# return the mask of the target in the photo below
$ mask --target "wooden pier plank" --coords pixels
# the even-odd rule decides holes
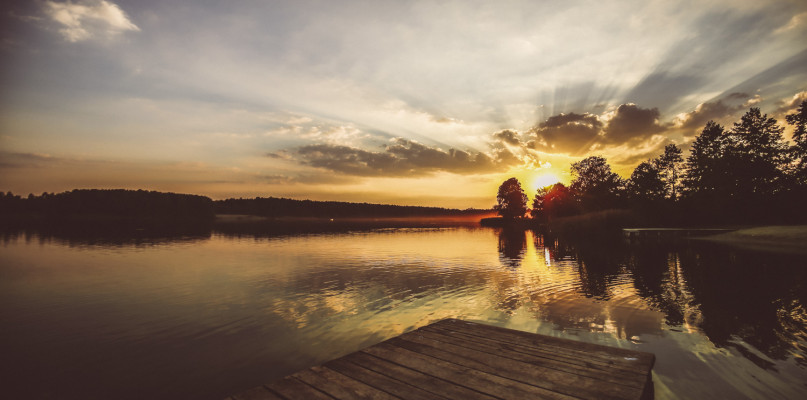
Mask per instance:
[[[319,391],[305,383],[304,383],[293,377],[288,376],[265,386],[265,387],[278,394],[285,399],[294,400],[314,399],[319,400],[331,400],[335,398]]]
[[[640,396],[643,387],[635,388],[554,369],[547,367],[523,362],[449,343],[445,343],[416,335],[407,335],[391,340],[391,343],[401,347],[437,358],[524,383],[526,383],[555,392],[577,397],[598,397],[604,399],[621,399]]]
[[[572,397],[558,393],[539,387],[521,383],[469,367],[448,362],[384,342],[362,351],[383,358],[412,369],[416,369],[430,375],[480,392],[491,396],[517,399],[524,398],[571,399]]]
[[[345,359],[364,367],[368,368],[392,378],[396,378],[402,381],[415,384],[422,389],[429,392],[437,394],[450,399],[469,399],[494,400],[494,397],[477,392],[470,389],[426,374],[420,371],[414,370],[379,358],[363,352],[357,352],[346,356]]]
[[[457,334],[445,336],[444,331],[430,330],[418,330],[418,335],[430,339],[465,347],[534,365],[551,368],[570,373],[602,380],[607,382],[642,388],[643,384],[634,384],[636,372],[618,370],[611,365],[603,363],[595,363],[575,357],[565,357],[552,352],[538,351],[474,336],[468,336]]]
[[[449,330],[438,327],[428,326],[420,329],[426,332],[434,332],[448,336],[453,340],[465,340],[481,345],[486,345],[530,356],[547,358],[573,366],[580,366],[595,370],[599,370],[622,379],[634,380],[637,376],[644,377],[646,373],[643,362],[632,362],[625,365],[620,362],[626,356],[601,358],[594,354],[569,347],[569,343],[562,347],[555,344],[546,344],[540,347],[536,347],[532,344],[520,342],[516,340],[499,338],[479,333],[471,333]]]
[[[655,359],[654,354],[575,341],[457,320],[451,319],[437,322],[318,366],[301,371],[274,382],[228,398],[233,400],[318,399],[409,399],[420,400],[437,398],[498,399],[544,398],[549,399],[637,399],[652,396],[651,370]]]
[[[329,395],[336,398],[363,399],[394,400],[397,398],[385,392],[349,377],[323,366],[318,366],[290,375]]]
[[[432,400],[436,398],[447,398],[400,381],[361,366],[340,358],[326,363],[324,366],[371,386],[381,389],[394,396],[411,400]]]
[[[539,349],[546,345],[550,345],[585,354],[592,354],[604,357],[606,359],[614,359],[619,360],[620,358],[613,355],[632,357],[648,360],[654,358],[653,354],[639,351],[583,342],[526,332],[489,325],[466,321],[451,319],[436,322],[428,327],[452,329],[472,334],[479,334],[483,333],[504,337],[517,337],[532,345]]]
[[[592,358],[627,368],[641,374],[645,373],[645,365],[653,365],[655,356],[651,353],[581,342],[524,332],[464,321],[452,320],[443,320],[432,325],[436,327],[482,337],[492,338],[503,342],[516,344],[537,349],[551,350],[572,355],[576,357]]]

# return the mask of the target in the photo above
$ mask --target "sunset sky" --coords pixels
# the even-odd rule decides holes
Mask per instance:
[[[267,196],[464,208],[493,206],[498,185],[511,176],[518,177],[531,198],[537,186],[569,179],[569,164],[588,155],[603,155],[624,178],[641,161],[659,154],[664,145],[673,142],[685,149],[709,118],[729,126],[753,105],[781,121],[807,94],[807,4],[804,0],[586,1],[398,1],[12,0],[0,5],[0,83],[0,190],[24,195],[84,188],[132,188],[202,194],[214,198]]]

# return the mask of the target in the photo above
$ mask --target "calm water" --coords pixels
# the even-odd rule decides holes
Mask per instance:
[[[356,350],[443,318],[454,317],[566,338],[652,352],[658,356],[653,376],[657,398],[807,398],[807,262],[803,256],[748,252],[701,243],[633,247],[610,243],[569,244],[548,242],[532,234],[481,228],[443,228],[439,229],[395,229],[367,232],[266,238],[215,234],[196,237],[132,241],[65,240],[35,236],[5,236],[0,255],[0,346],[3,393],[36,398],[182,398],[217,399]]]

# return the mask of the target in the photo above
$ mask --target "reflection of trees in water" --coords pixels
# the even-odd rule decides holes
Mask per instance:
[[[203,228],[194,228],[182,227],[157,229],[153,228],[145,229],[128,226],[118,227],[106,227],[102,229],[95,227],[85,227],[80,225],[67,227],[51,227],[46,229],[9,230],[0,232],[0,239],[6,244],[21,239],[28,243],[35,241],[41,244],[62,244],[72,247],[106,247],[110,248],[123,247],[144,247],[169,244],[189,243],[211,239],[211,230]]]
[[[667,324],[673,326],[685,324],[698,326],[702,320],[702,314],[695,300],[687,287],[687,283],[682,274],[679,253],[664,247],[649,245],[633,248],[628,264],[632,274],[634,285],[638,293],[642,297],[653,307],[664,312]]]
[[[701,330],[716,346],[733,346],[751,361],[765,369],[773,365],[736,343],[737,337],[773,359],[785,359],[792,353],[801,354],[799,361],[805,355],[803,344],[807,338],[807,314],[804,309],[807,299],[807,272],[798,257],[769,253],[747,252],[706,244],[694,244],[678,250],[668,247],[647,245],[634,248],[628,263],[636,290],[651,306],[663,312],[669,325],[683,325]]]
[[[624,257],[620,250],[621,246],[615,245],[609,241],[591,241],[581,244],[577,249],[577,254],[579,262],[579,272],[581,287],[581,291],[588,297],[593,297],[598,299],[607,300],[612,297],[612,289],[620,275],[624,272],[622,268]]]
[[[720,346],[730,345],[735,336],[752,345],[769,357],[776,359],[785,359],[794,351],[800,353],[802,358],[805,354],[804,341],[807,334],[807,316],[804,307],[807,302],[807,271],[801,257],[769,253],[749,252],[726,248],[709,247],[689,252],[683,252],[681,256],[682,269],[691,291],[704,316],[700,326],[713,343]],[[765,363],[745,355],[759,364]]]
[[[620,291],[620,286],[626,283],[627,273],[625,266],[629,256],[621,242],[600,238],[602,239],[576,242],[572,243],[557,239],[541,240],[555,260],[564,260],[568,263],[573,262],[572,266],[576,272],[577,284],[576,291],[586,299],[560,304],[553,304],[546,306],[546,318],[563,329],[579,329],[591,331],[609,331],[617,337],[625,339],[644,334],[659,334],[661,330],[660,312],[645,307],[633,294]]]
[[[500,260],[504,266],[516,268],[520,266],[523,259],[526,248],[526,234],[525,230],[516,228],[503,228],[498,231],[498,250],[500,254]]]
[[[537,235],[536,245],[545,247],[553,261],[568,260],[573,260],[579,276],[580,292],[586,296],[604,300],[609,299],[612,295],[611,290],[615,282],[624,272],[623,268],[625,256],[621,245],[610,240],[601,240],[581,241],[573,244],[556,238],[548,238]]]
[[[593,303],[587,304],[571,297],[561,302],[546,302],[541,305],[540,317],[562,328],[597,330],[603,324],[614,324],[618,335],[629,337],[640,332],[654,332],[660,324],[657,314],[643,310],[643,305],[634,303],[637,299],[615,290],[621,283],[630,282],[641,300],[653,310],[660,311],[669,326],[683,326],[701,331],[717,346],[733,346],[748,359],[766,369],[773,365],[738,343],[738,338],[773,359],[784,359],[795,354],[798,362],[805,366],[807,334],[807,270],[799,257],[769,253],[745,252],[704,243],[673,246],[661,244],[627,247],[611,243],[591,241],[571,243],[537,236],[536,247],[545,247],[553,268],[560,268],[559,260],[570,262],[577,273],[579,294],[598,300],[606,300],[600,309]]]
[[[546,250],[550,262],[562,262],[568,260],[576,261],[575,248],[567,243],[553,237],[536,234],[535,237],[535,244],[536,248],[542,248]]]

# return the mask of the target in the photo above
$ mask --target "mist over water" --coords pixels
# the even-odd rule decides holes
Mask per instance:
[[[221,398],[370,345],[443,318],[459,318],[582,341],[654,352],[657,358],[653,376],[657,398],[802,398],[807,392],[807,267],[802,256],[746,251],[700,242],[627,245],[618,241],[565,243],[526,232],[484,228],[457,227],[453,228],[401,228],[366,231],[266,237],[220,233],[110,240],[29,234],[4,236],[0,256],[0,348],[7,393],[38,398]]]

